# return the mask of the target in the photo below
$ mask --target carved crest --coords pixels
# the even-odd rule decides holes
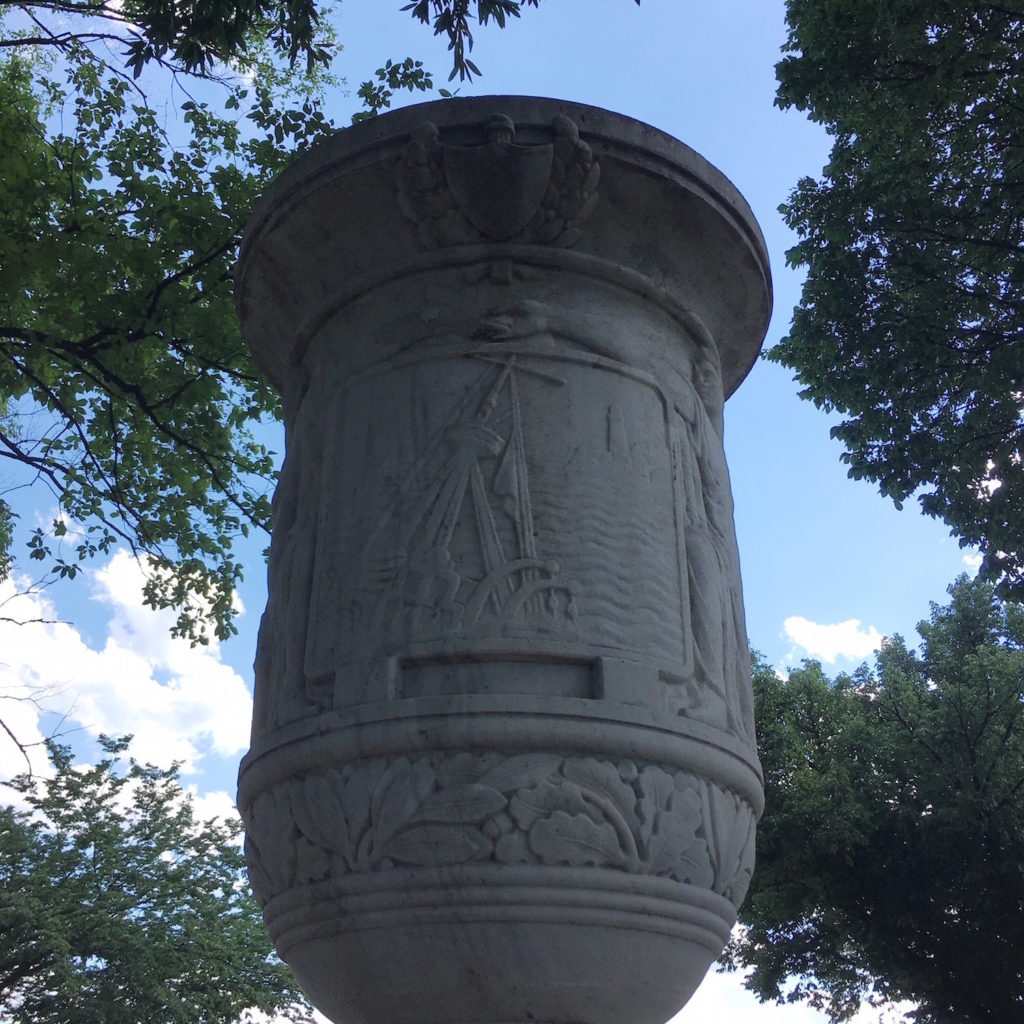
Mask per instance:
[[[561,114],[552,120],[553,142],[536,145],[515,144],[515,124],[506,115],[494,113],[483,126],[488,142],[473,147],[441,143],[438,128],[431,122],[422,122],[412,133],[395,170],[399,204],[406,216],[418,226],[421,244],[429,248],[489,241],[571,245],[580,238],[581,228],[596,203],[600,169],[588,145],[580,139],[576,124]]]

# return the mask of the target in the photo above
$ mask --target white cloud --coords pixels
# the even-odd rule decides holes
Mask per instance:
[[[288,1018],[281,1016],[271,1017],[256,1009],[251,1009],[246,1011],[246,1021],[251,1021],[251,1024],[288,1024]],[[314,1009],[313,1018],[316,1024],[333,1024],[330,1020],[318,1011]]]
[[[43,744],[44,738],[39,727],[39,708],[35,702],[40,696],[31,692],[29,688],[15,681],[11,683],[4,678],[4,664],[0,662],[0,717],[4,726],[0,731],[0,780],[7,780],[29,770],[36,775],[50,775],[50,768]],[[0,791],[0,802],[7,804],[12,802],[12,791]]]
[[[962,556],[962,563],[967,567],[977,571],[980,567],[983,560],[983,556],[979,554],[966,554]]]
[[[135,735],[130,752],[139,759],[166,766],[177,759],[186,773],[195,772],[205,750],[229,757],[241,753],[248,744],[251,698],[241,677],[221,660],[216,640],[206,647],[190,647],[189,642],[169,636],[174,612],[150,610],[142,605],[143,570],[127,552],[119,551],[93,575],[93,598],[103,605],[109,617],[103,646],[94,646],[69,623],[60,622],[52,600],[44,593],[16,595],[14,580],[0,585],[0,601],[8,599],[1,613],[11,618],[51,620],[0,624],[0,693],[59,692],[47,702],[50,709],[66,713],[69,723],[78,723],[88,734]],[[40,718],[19,705],[25,735],[38,739]],[[10,756],[4,751],[0,765],[7,769]]]
[[[906,1024],[906,1013],[915,1008],[917,1004],[907,1001],[894,1004],[886,1004],[882,1007],[874,1007],[864,1004],[851,1020],[851,1024]]]
[[[705,977],[697,991],[683,1010],[673,1018],[670,1024],[698,1024],[711,1020],[718,1024],[824,1024],[827,1019],[824,1014],[813,1010],[802,1004],[779,1006],[773,1003],[763,1004],[750,992],[743,988],[741,973],[720,973],[712,969]]]
[[[800,616],[791,616],[784,621],[784,632],[793,644],[810,655],[832,664],[839,658],[858,659],[868,657],[881,646],[883,637],[873,625],[864,630],[859,619],[851,619],[833,624],[819,624]]]
[[[223,790],[213,790],[200,794],[195,784],[191,784],[186,787],[187,792],[191,795],[193,809],[197,820],[207,821],[215,818],[230,821],[237,819],[239,815],[236,806],[234,797]]]
[[[826,1013],[811,1008],[804,1003],[779,1004],[759,1002],[755,995],[743,987],[743,974],[739,972],[721,973],[711,969],[690,1001],[668,1024],[698,1024],[711,1020],[718,1024],[828,1024]],[[903,1024],[905,1012],[914,1007],[910,1002],[873,1007],[864,1005],[852,1019],[853,1024]]]
[[[27,586],[27,579],[16,583],[11,578],[0,585],[0,724],[0,781],[28,771],[35,775],[50,776],[53,771],[45,751],[44,736],[40,728],[40,716],[60,712],[67,704],[67,696],[59,685],[33,685],[14,669],[11,657],[14,646],[9,639],[17,631],[40,631],[41,619],[53,618],[53,609],[47,603],[27,601],[17,593],[17,586]],[[3,791],[2,798],[5,803],[16,802],[12,791]]]

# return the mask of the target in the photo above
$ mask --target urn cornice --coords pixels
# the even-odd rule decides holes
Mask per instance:
[[[608,279],[665,308],[691,332],[712,338],[720,356],[723,392],[727,398],[751,369],[767,329],[773,297],[765,242],[747,202],[721,172],[683,143],[642,122],[595,107],[550,99],[502,96],[444,100],[404,108],[343,130],[304,154],[273,183],[255,208],[245,234],[236,275],[236,299],[250,347],[274,385],[283,386],[289,364],[299,362],[314,333],[351,299],[400,279],[479,263],[482,245],[493,262]],[[326,265],[332,268],[329,289],[324,287]]]

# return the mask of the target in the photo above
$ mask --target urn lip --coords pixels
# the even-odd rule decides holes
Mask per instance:
[[[435,126],[443,143],[466,147],[487,140],[489,123],[498,114],[515,124],[515,141],[536,145],[548,140],[555,117],[569,118],[602,169],[593,221],[603,217],[601,192],[615,190],[615,177],[625,170],[628,180],[619,181],[619,198],[633,194],[641,207],[645,188],[661,189],[655,201],[697,199],[658,220],[658,243],[647,246],[646,229],[653,223],[649,206],[632,239],[618,226],[619,236],[633,250],[661,248],[638,269],[678,308],[684,323],[694,316],[707,327],[721,355],[723,396],[728,397],[750,371],[763,343],[772,311],[772,281],[766,242],[748,203],[725,175],[689,146],[663,131],[634,118],[591,105],[545,97],[490,95],[436,100],[404,107],[340,130],[301,155],[276,178],[256,204],[245,228],[236,271],[236,303],[247,342],[274,385],[281,388],[287,365],[301,359],[301,349],[292,345],[300,331],[301,295],[296,298],[293,312],[274,323],[260,294],[278,273],[295,278],[276,282],[278,302],[331,256],[326,252],[302,254],[309,262],[301,269],[288,266],[302,245],[288,233],[288,221],[305,207],[307,217],[330,193],[331,204],[345,203],[341,178],[361,171],[389,178],[402,148],[426,121]],[[703,240],[714,223],[719,234],[710,241],[706,259],[716,265],[717,280],[727,294],[716,297],[717,308],[710,318],[686,295],[685,277],[695,249],[684,251],[683,235],[691,228]],[[333,260],[340,284],[395,263],[395,247],[374,268],[374,239],[362,239],[362,254],[350,260]],[[593,246],[586,234],[579,244],[569,243],[563,251],[594,255],[605,262],[630,263],[634,252],[610,253],[603,239]],[[388,189],[395,202],[378,229],[382,237],[415,232],[401,212],[394,185]],[[348,211],[337,211],[336,224],[346,224]],[[467,246],[447,244],[452,255]],[[512,242],[525,251],[534,245]],[[311,248],[324,248],[323,239]]]

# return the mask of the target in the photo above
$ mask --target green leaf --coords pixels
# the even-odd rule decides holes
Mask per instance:
[[[1024,179],[1021,174],[1024,109],[1019,101],[1020,56],[1024,49],[1024,23],[1019,6],[959,2],[883,4],[868,0],[788,0],[785,53],[778,66],[777,106],[804,111],[833,137],[833,149],[819,179],[802,178],[779,210],[800,241],[786,253],[789,266],[807,269],[802,294],[788,334],[768,355],[796,372],[803,398],[844,417],[831,433],[843,444],[851,477],[870,480],[899,507],[915,494],[925,514],[941,518],[957,536],[982,551],[984,575],[998,583],[1004,596],[1024,597],[1024,344]]]
[[[95,765],[77,765],[67,747],[50,745],[51,777],[20,776],[10,783],[23,805],[0,807],[0,907],[5,923],[0,935],[4,1016],[16,1024],[103,1024],[124,1020],[201,1020],[216,1024],[234,1024],[251,1007],[271,1016],[286,1012],[294,1020],[312,1021],[311,1009],[285,967],[275,956],[245,879],[245,867],[238,841],[240,822],[198,820],[189,797],[178,784],[178,772],[122,760],[128,740],[101,738],[102,755]]]

